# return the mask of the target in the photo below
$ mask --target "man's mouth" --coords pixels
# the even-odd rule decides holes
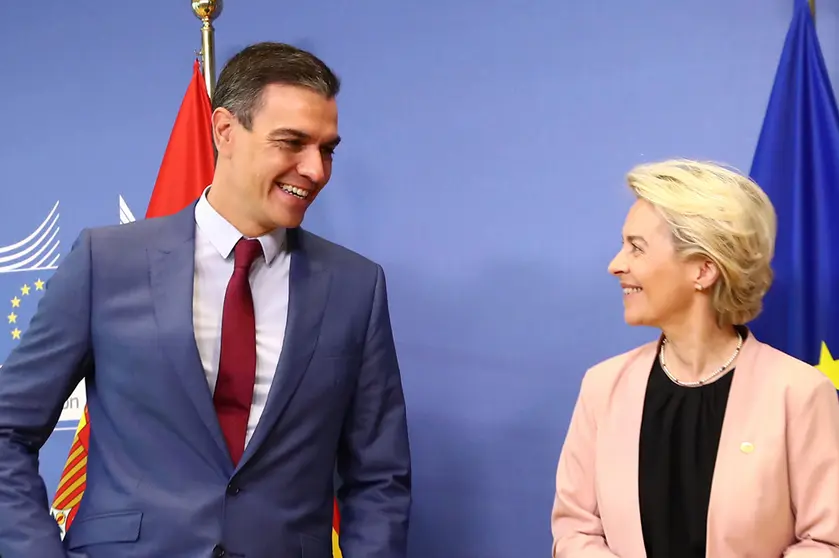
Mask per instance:
[[[304,189],[298,187],[283,183],[275,183],[279,188],[285,192],[300,199],[306,199],[309,195],[311,191]]]

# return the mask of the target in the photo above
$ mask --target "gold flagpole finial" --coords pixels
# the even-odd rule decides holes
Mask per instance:
[[[215,57],[214,28],[212,22],[222,13],[222,0],[191,0],[192,9],[195,14],[202,22],[202,51],[203,71],[208,94],[211,100],[214,92],[215,82]]]
[[[816,11],[815,0],[809,0],[809,5],[810,9],[813,19],[815,19]]]

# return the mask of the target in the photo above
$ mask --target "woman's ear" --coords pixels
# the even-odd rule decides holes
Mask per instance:
[[[703,257],[697,264],[694,281],[696,289],[701,291],[711,289],[719,278],[720,274],[718,266],[711,260]]]

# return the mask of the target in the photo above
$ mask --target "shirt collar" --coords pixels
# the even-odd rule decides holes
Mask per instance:
[[[207,186],[203,192],[195,207],[195,220],[197,225],[210,242],[223,258],[227,259],[231,254],[236,244],[243,235],[210,204],[206,196],[211,187]],[[285,244],[286,234],[286,228],[278,228],[257,238],[261,245],[266,264],[270,266]]]

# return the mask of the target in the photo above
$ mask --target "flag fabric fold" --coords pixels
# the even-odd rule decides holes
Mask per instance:
[[[146,213],[146,218],[160,217],[176,213],[195,201],[212,181],[215,163],[214,147],[212,139],[211,104],[199,63],[196,59],[193,66],[192,78],[188,86],[172,129]],[[70,527],[86,486],[86,471],[89,430],[87,407],[85,407],[83,417],[76,432],[53,502],[53,516],[60,524],[62,535]],[[338,508],[335,500],[333,523],[333,557],[342,558],[338,544]]]
[[[818,367],[839,388],[839,367],[832,355],[839,355],[839,114],[807,0],[795,0],[792,20],[784,44],[749,175],[764,189],[774,204],[778,217],[778,232],[773,266],[775,281],[764,301],[763,311],[751,325],[756,336],[784,352]]]

